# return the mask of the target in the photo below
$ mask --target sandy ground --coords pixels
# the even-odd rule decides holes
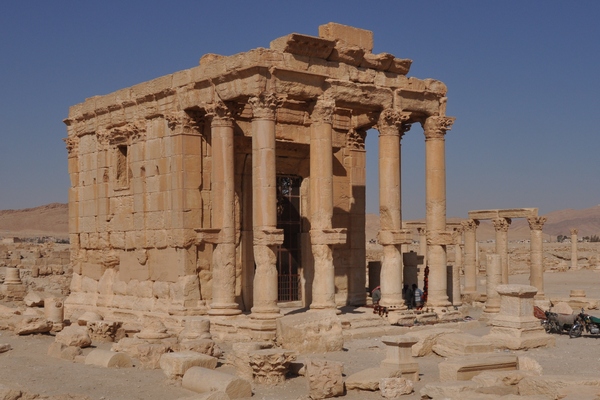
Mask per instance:
[[[34,335],[19,337],[8,331],[0,331],[0,343],[10,343],[13,349],[0,355],[0,383],[16,389],[45,395],[72,394],[86,395],[95,400],[130,400],[134,399],[155,400],[179,399],[195,394],[168,381],[161,370],[144,370],[137,367],[128,369],[105,369],[52,358],[46,355],[48,347],[55,339],[49,335]],[[566,335],[556,335],[556,348],[519,351],[513,353],[533,357],[543,367],[544,375],[557,374],[570,374],[587,375],[596,377],[600,375],[600,350],[598,338],[586,335],[577,339],[571,339]],[[367,368],[376,367],[385,357],[385,349],[379,338],[346,341],[343,351],[317,355],[321,358],[343,362],[346,376]],[[567,272],[545,273],[545,291],[548,297],[567,297],[571,289],[585,289],[589,298],[600,298],[600,272],[583,270]],[[309,393],[304,377],[295,377],[276,387],[254,385],[254,399],[295,400]],[[445,359],[436,355],[419,358],[421,380],[415,384],[415,394],[402,398],[419,399],[418,391],[427,383],[439,380],[437,364]],[[349,391],[344,398],[355,400],[381,399],[379,392]],[[528,275],[510,276],[510,283],[528,283]],[[476,335],[485,335],[490,328],[483,326],[467,332]],[[229,366],[219,366],[224,371],[234,372]],[[100,348],[109,349],[111,344],[100,344]],[[592,309],[591,314],[600,316],[600,311]],[[86,354],[92,349],[84,349]]]

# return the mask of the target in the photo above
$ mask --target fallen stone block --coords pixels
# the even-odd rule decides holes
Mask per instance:
[[[310,359],[306,365],[306,375],[310,397],[315,400],[341,396],[344,394],[343,370],[343,363],[335,361]]]
[[[450,382],[437,382],[426,384],[418,393],[423,397],[427,397],[433,399],[462,399],[466,393],[471,393],[480,386],[476,383],[471,381],[452,381]]]
[[[436,342],[438,337],[445,334],[456,333],[461,332],[457,329],[437,328],[430,328],[432,329],[412,330],[409,332],[410,336],[414,337],[418,340],[417,343],[412,346],[412,353],[413,357],[421,357],[432,354],[432,350],[433,346]]]
[[[174,341],[167,341],[156,343],[149,343],[143,339],[133,338],[125,338],[112,345],[111,351],[122,352],[127,354],[131,357],[139,360],[142,367],[146,369],[156,369],[160,368],[160,357],[165,353],[171,351],[176,344]]]
[[[33,291],[29,291],[23,300],[26,306],[29,307],[40,307],[44,305],[44,298],[38,293]]]
[[[53,326],[53,322],[46,320],[46,317],[30,316],[26,316],[17,321],[15,324],[14,332],[18,335],[24,335],[36,333],[43,333],[50,332]]]
[[[217,359],[208,355],[189,351],[180,352],[166,353],[160,357],[160,367],[168,378],[173,379],[182,378],[186,371],[190,368],[196,366],[211,369],[215,369],[217,365]]]
[[[63,359],[71,361],[75,361],[77,357],[82,355],[83,353],[80,347],[72,346],[67,346],[61,351],[60,358]]]
[[[90,336],[93,341],[108,342],[114,342],[120,328],[122,324],[120,322],[112,321],[96,320],[98,321],[88,321],[86,325],[88,331]]]
[[[545,376],[529,376],[522,379],[518,385],[519,393],[523,395],[542,395],[551,398],[562,398],[558,395],[566,390],[570,392],[569,386],[575,389],[586,386],[595,387],[600,389],[600,378],[594,377],[589,377],[570,375],[547,375]]]
[[[3,344],[0,344],[0,353],[6,352],[12,349],[11,345],[7,343]]]
[[[85,360],[85,365],[94,365],[102,367],[111,368],[129,368],[133,366],[131,359],[127,354],[121,353],[98,349],[93,349],[87,356]]]
[[[379,389],[382,396],[387,399],[395,399],[402,395],[406,395],[411,394],[414,390],[414,386],[413,381],[400,377],[395,378],[381,378],[379,385]]]
[[[441,382],[468,380],[484,371],[495,370],[517,370],[518,366],[518,360],[516,355],[482,355],[478,356],[471,356],[462,358],[450,359],[439,364],[439,378]]]
[[[363,370],[353,374],[346,378],[345,384],[346,390],[360,390],[375,391],[379,390],[379,386],[381,378],[397,378],[402,376],[402,370],[392,368],[379,367],[375,368],[371,368]]]
[[[315,353],[335,351],[341,351],[344,343],[341,322],[334,310],[328,310],[326,311],[314,311],[292,315],[287,315],[277,319],[277,342],[285,349],[298,351],[300,353]]]
[[[296,358],[296,353],[288,350],[274,349],[264,349],[252,351],[248,354],[249,358],[249,364],[252,370],[252,377],[253,381],[262,384],[273,385],[283,382],[288,371],[290,363]]]
[[[179,400],[228,400],[232,399],[225,393],[220,391],[213,391],[215,392],[210,392],[197,394],[193,396],[181,398],[177,399]]]
[[[66,346],[74,346],[82,348],[89,347],[92,342],[87,328],[76,325],[71,325],[66,327],[60,332],[56,334],[55,341],[62,344]]]
[[[539,363],[534,359],[530,357],[519,356],[518,359],[519,365],[518,369],[521,371],[530,371],[534,375],[542,375],[543,369]]]
[[[199,367],[190,367],[183,376],[182,383],[182,387],[186,389],[201,393],[220,391],[226,393],[230,399],[235,399],[253,396],[250,382],[233,375],[231,375],[210,369]]]
[[[443,357],[448,357],[493,352],[493,347],[491,342],[482,338],[473,335],[462,333],[453,333],[439,336],[436,343],[432,346],[432,350],[434,353]]]
[[[531,371],[511,370],[507,371],[484,371],[470,379],[477,383],[482,387],[488,387],[505,385],[506,386],[516,386],[524,378],[528,376],[536,376],[536,373]]]
[[[180,342],[179,347],[179,351],[192,351],[205,354],[214,357],[219,358],[223,353],[219,346],[211,339],[202,339],[188,340]]]

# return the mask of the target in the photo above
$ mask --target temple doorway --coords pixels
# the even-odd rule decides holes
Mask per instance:
[[[300,301],[301,297],[299,268],[300,264],[301,223],[300,204],[300,185],[303,179],[297,176],[285,175],[279,175],[277,178],[277,228],[283,230],[284,234],[284,241],[282,245],[278,246],[277,251],[278,289],[278,301],[283,302]]]

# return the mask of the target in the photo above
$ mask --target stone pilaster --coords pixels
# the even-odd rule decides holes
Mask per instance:
[[[510,226],[511,222],[511,218],[497,218],[492,220],[493,225],[496,233],[496,253],[501,256],[502,274],[502,283],[507,285],[509,276],[508,259],[508,230]]]
[[[547,219],[546,217],[529,217],[527,220],[529,224],[531,236],[530,245],[530,284],[537,289],[537,294],[534,296],[538,299],[545,299],[544,290],[544,282],[543,275],[544,271],[543,264],[543,239],[542,232],[543,226]]]
[[[397,240],[402,228],[401,203],[401,139],[404,133],[403,121],[407,120],[408,116],[387,108],[380,115],[377,127],[379,131],[379,186],[380,220],[381,228],[379,234],[379,241],[383,246],[383,252],[381,268],[381,306],[399,309],[406,308],[402,293],[402,283],[403,279],[401,245],[407,241]]]
[[[234,205],[235,201],[234,174],[234,136],[233,119],[229,110],[222,102],[207,107],[207,115],[211,118],[212,156],[211,182],[212,190],[212,227],[220,230],[218,239],[212,255],[212,300],[209,315],[233,315],[242,313],[235,300],[236,274],[235,215]]]
[[[461,221],[464,233],[464,271],[465,281],[464,294],[475,294],[477,291],[477,278],[476,255],[477,248],[476,247],[476,229],[479,224],[479,220],[468,219],[470,220]]]
[[[447,259],[446,246],[451,243],[451,234],[446,231],[446,178],[445,155],[445,135],[454,122],[454,118],[438,116],[432,116],[427,118],[423,124],[425,138],[426,178],[426,209],[427,249],[427,262],[430,268],[427,304],[434,307],[442,307],[449,306],[447,291],[447,274],[446,269]]]
[[[276,246],[283,243],[283,232],[276,229],[277,224],[276,203],[276,162],[275,113],[279,100],[274,94],[264,93],[259,96],[250,98],[249,102],[253,109],[252,130],[252,171],[253,193],[253,248],[256,267],[253,286],[253,304],[251,317],[258,319],[273,319],[281,316],[277,305],[278,293]]]
[[[333,100],[322,98],[316,102],[311,115],[312,122],[310,132],[310,180],[309,195],[311,248],[314,262],[314,276],[312,284],[312,298],[311,309],[335,309],[335,274],[333,260],[332,245],[345,241],[345,234],[332,229],[333,205],[333,176],[332,121],[335,104]]]
[[[578,236],[578,229],[572,228],[571,230],[570,228],[571,240],[571,267],[572,269],[576,269],[578,265],[578,253],[577,248]]]

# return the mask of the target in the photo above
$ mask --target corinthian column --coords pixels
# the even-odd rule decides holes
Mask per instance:
[[[234,178],[234,138],[233,121],[229,110],[223,103],[207,106],[207,116],[212,118],[211,123],[212,151],[211,185],[212,207],[212,226],[220,230],[218,239],[212,255],[212,272],[213,296],[209,315],[233,315],[241,313],[235,300],[236,273],[235,268],[235,255]]]
[[[574,229],[570,229],[571,239],[571,267],[572,269],[576,269],[578,265],[577,242],[578,244],[578,229],[572,228]]]
[[[310,230],[311,246],[314,262],[314,276],[312,286],[312,298],[311,309],[335,309],[335,274],[333,260],[332,245],[342,241],[335,237],[337,232],[332,229],[333,205],[333,163],[332,136],[332,120],[335,104],[333,100],[319,99],[315,105],[311,115],[310,158],[310,184],[309,188],[310,210]],[[345,240],[345,233],[342,238]]]
[[[405,310],[406,306],[402,297],[402,283],[403,279],[401,245],[410,243],[408,234],[402,230],[401,201],[401,139],[408,126],[403,126],[402,122],[408,120],[408,115],[403,115],[391,109],[386,109],[381,114],[378,122],[379,138],[379,192],[381,228],[379,232],[379,241],[383,246],[383,253],[381,267],[381,306]]]
[[[530,284],[538,289],[537,293],[535,297],[542,299],[544,298],[544,286],[543,275],[544,271],[543,266],[543,243],[542,228],[547,219],[546,217],[528,217],[527,219],[531,230],[530,251]]]
[[[445,307],[450,305],[447,293],[447,245],[452,244],[452,233],[446,231],[446,182],[445,159],[445,135],[452,125],[455,119],[448,117],[432,116],[427,118],[423,124],[425,137],[426,179],[426,210],[427,248],[427,261],[430,268],[427,304],[434,307]]]
[[[468,219],[470,220],[461,221],[464,233],[464,266],[465,286],[464,290],[465,294],[475,294],[477,291],[477,283],[476,250],[476,229],[479,224],[479,220]]]
[[[507,233],[511,223],[511,218],[497,218],[492,220],[493,225],[496,233],[496,252],[501,258],[502,284],[508,284],[509,271],[508,266],[508,233]]]
[[[253,246],[255,263],[256,267],[253,285],[253,296],[254,300],[251,317],[258,319],[274,319],[281,315],[277,306],[278,296],[278,273],[276,265],[276,246],[283,243],[283,230],[277,230],[276,195],[276,162],[275,113],[278,103],[277,97],[270,93],[264,93],[257,97],[248,99],[253,111],[252,128],[252,162],[253,206]]]

